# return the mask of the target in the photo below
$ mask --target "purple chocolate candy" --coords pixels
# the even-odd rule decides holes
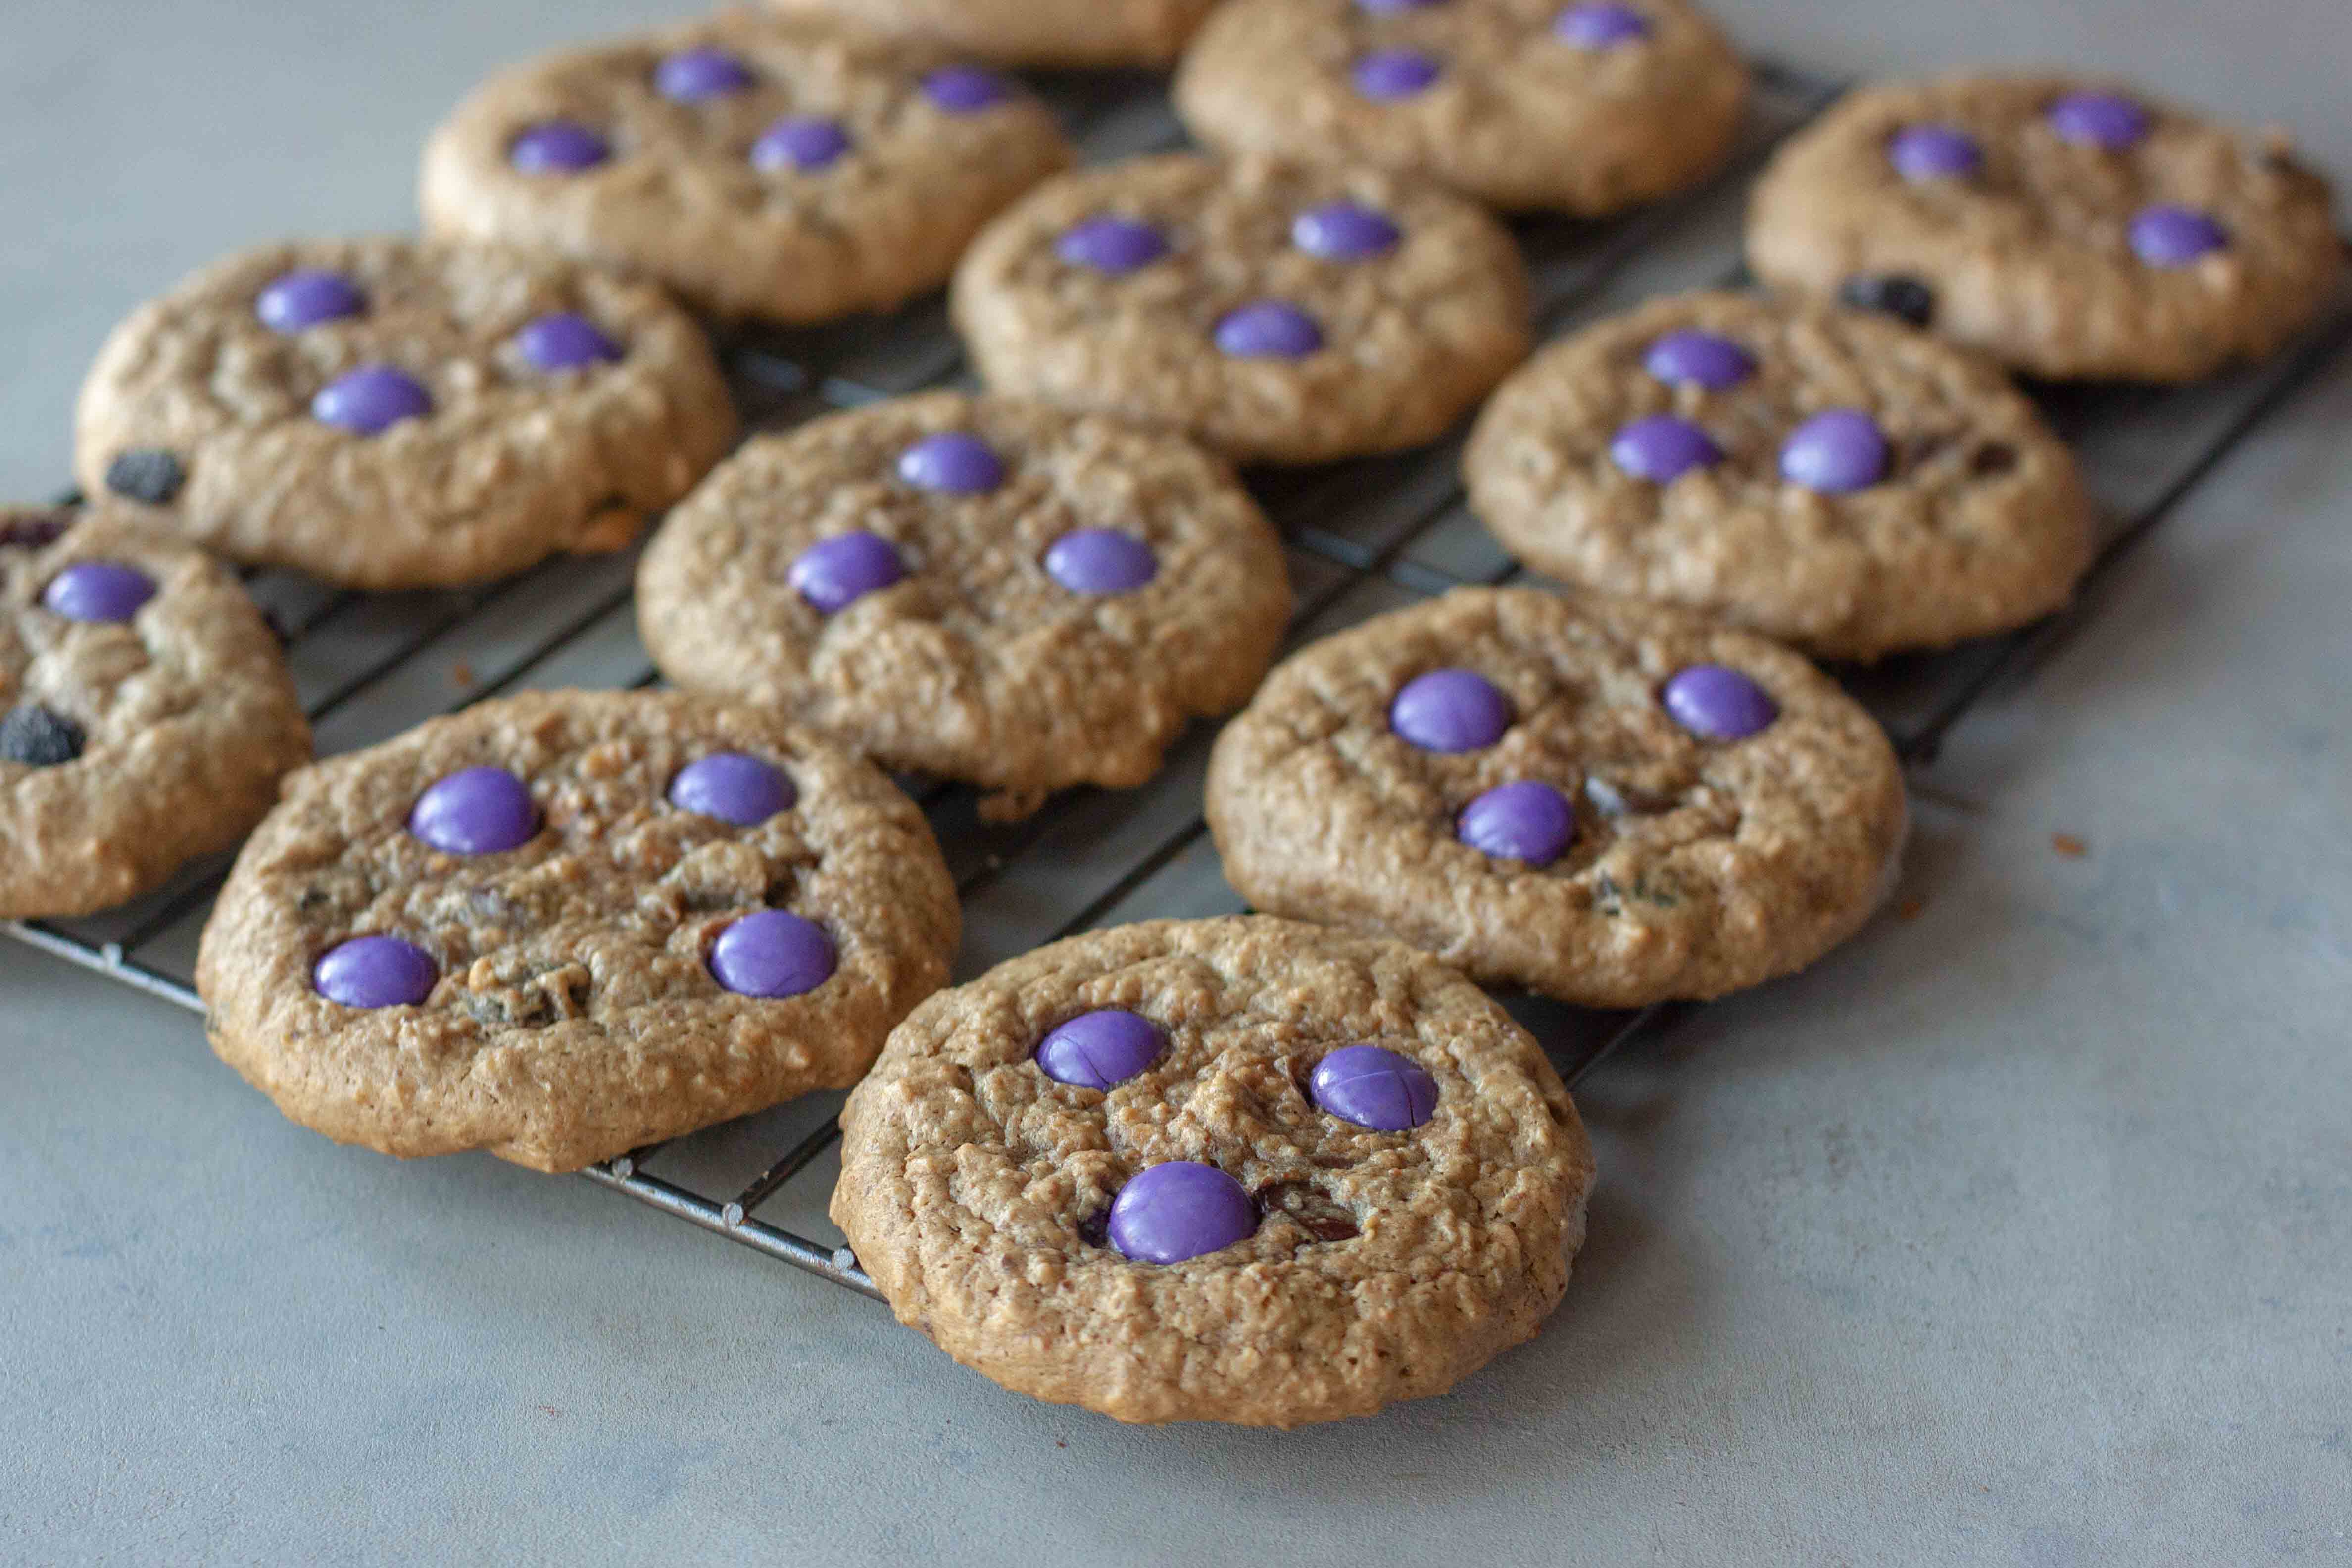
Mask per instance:
[[[1166,1051],[1167,1037],[1158,1025],[1130,1010],[1093,1011],[1075,1017],[1050,1033],[1038,1047],[1034,1058],[1043,1073],[1059,1083],[1106,1091],[1144,1071]]]
[[[1498,742],[1513,721],[1509,701],[1493,683],[1475,672],[1461,668],[1443,668],[1426,673],[1404,684],[1392,702],[1390,712],[1391,728],[1400,737],[1420,749],[1444,753],[1456,753],[1483,749]]]
[[[1708,434],[1696,424],[1675,416],[1660,415],[1637,419],[1622,427],[1612,439],[1609,452],[1615,464],[1625,472],[1657,484],[1669,484],[1693,469],[1709,467],[1722,460],[1724,453]]]
[[[1562,792],[1540,781],[1522,780],[1498,786],[1476,797],[1459,815],[1456,837],[1465,845],[1493,858],[1519,860],[1540,868],[1560,858],[1573,838],[1575,824],[1573,807]]]
[[[679,771],[672,782],[667,797],[674,807],[744,827],[756,826],[796,804],[796,788],[782,770],[760,758],[740,752],[719,752],[698,759]]]
[[[780,999],[801,995],[820,986],[835,973],[836,959],[833,943],[819,926],[797,915],[776,910],[762,910],[730,923],[713,943],[709,963],[709,972],[723,988],[734,994],[765,999]]]
[[[1252,1236],[1257,1227],[1257,1213],[1245,1189],[1234,1178],[1215,1166],[1190,1162],[1170,1162],[1148,1167],[1124,1184],[1112,1204],[1107,1234],[1113,1246],[1128,1259],[1170,1265],[1223,1249]]]
[[[1654,28],[1650,19],[1635,9],[1605,2],[1576,5],[1559,13],[1553,25],[1554,36],[1563,41],[1587,50],[1606,49],[1647,37]]]
[[[1820,493],[1844,494],[1870,488],[1885,477],[1889,460],[1889,447],[1882,428],[1868,414],[1855,408],[1829,409],[1804,421],[1789,435],[1781,448],[1779,464],[1784,479]]]
[[[74,563],[61,570],[47,584],[40,597],[45,609],[66,619],[84,623],[128,623],[158,591],[158,584],[145,572],[123,563],[92,560]]]
[[[751,146],[750,156],[754,166],[764,171],[815,172],[830,166],[847,153],[853,144],[845,126],[831,117],[782,117],[769,126]]]
[[[2064,95],[2053,102],[2047,111],[2047,121],[2059,136],[2069,142],[2108,151],[2129,149],[2146,137],[2150,128],[2149,115],[2141,105],[2127,98],[2109,93],[2084,92]]]
[[[528,127],[509,146],[509,163],[518,172],[532,174],[577,174],[603,163],[612,156],[611,145],[600,132],[572,121],[552,121]]]
[[[431,395],[418,381],[397,368],[383,364],[371,364],[355,369],[328,384],[312,398],[311,412],[317,420],[364,436],[374,436],[406,419],[423,417],[434,409]]]
[[[1394,101],[1416,96],[1435,84],[1443,71],[1439,62],[1426,54],[1409,49],[1388,49],[1371,52],[1357,59],[1350,72],[1357,89],[1363,97],[1377,101]]]
[[[1402,1131],[1425,1124],[1433,1115],[1440,1094],[1434,1078],[1416,1062],[1396,1052],[1370,1045],[1354,1045],[1331,1052],[1318,1064],[1310,1076],[1310,1094],[1319,1109],[1341,1120],[1378,1131]]]
[[[1246,304],[1223,317],[1215,325],[1213,338],[1221,353],[1238,359],[1299,359],[1320,351],[1325,342],[1321,329],[1312,318],[1295,306],[1280,300],[1267,300]]]
[[[1402,240],[1401,229],[1387,215],[1356,203],[1340,201],[1311,207],[1295,216],[1290,234],[1297,248],[1326,260],[1354,261],[1381,257],[1393,250]]]
[[[1003,483],[1007,473],[1002,458],[984,440],[967,433],[950,430],[926,437],[902,451],[896,468],[902,481],[926,490],[952,495],[977,495],[993,490]]]
[[[365,296],[350,279],[339,273],[316,269],[299,269],[283,274],[263,289],[256,300],[256,312],[260,321],[277,332],[291,334],[325,322],[359,315],[366,307]]]
[[[539,831],[538,814],[527,785],[512,773],[498,767],[479,766],[447,774],[427,788],[415,803],[408,821],[409,833],[434,848],[451,854],[471,856],[507,853],[529,842]]]
[[[618,345],[584,316],[571,312],[557,312],[539,317],[527,323],[517,335],[516,345],[524,360],[539,371],[551,374],[619,361],[623,354]]]
[[[2134,217],[2129,227],[2129,241],[2136,255],[2146,264],[2161,269],[2185,267],[2229,244],[2228,232],[2208,214],[2179,205],[2160,205],[2144,209]]]
[[[1779,707],[1759,684],[1744,673],[1722,666],[1705,665],[1687,668],[1667,680],[1661,698],[1670,716],[1685,730],[1704,739],[1725,742],[1745,740],[1767,728],[1779,717]]]
[[[1693,384],[1710,391],[1726,390],[1745,381],[1756,372],[1756,361],[1741,345],[1725,337],[1691,328],[1667,332],[1651,343],[1643,362],[1649,374],[1668,384]]]
[[[924,94],[936,107],[949,113],[962,114],[984,110],[1010,99],[1011,90],[1002,77],[981,68],[959,65],[943,68],[925,76],[921,84]]]
[[[905,565],[888,541],[870,532],[859,531],[832,537],[810,547],[794,561],[788,573],[790,585],[823,615],[834,615],[865,595],[892,586],[906,575]]]
[[[345,942],[322,955],[313,969],[313,988],[319,994],[339,1005],[361,1010],[422,1004],[429,996],[438,979],[437,964],[422,949],[397,938],[368,935]]]
[[[1058,584],[1074,593],[1093,595],[1114,595],[1132,592],[1149,584],[1157,575],[1158,563],[1150,546],[1129,534],[1111,529],[1081,529],[1062,535],[1047,549],[1044,567]]]
[[[1140,269],[1163,258],[1170,246],[1160,230],[1148,223],[1104,214],[1085,220],[1061,234],[1055,244],[1056,256],[1069,265],[1087,267],[1109,276],[1122,276]]]
[[[1903,178],[1914,184],[1968,177],[1980,171],[1984,161],[1981,148],[1974,138],[1955,128],[1942,124],[1925,123],[1907,126],[1895,133],[1887,145],[1890,163]]]
[[[754,75],[742,60],[722,50],[707,47],[689,49],[664,58],[656,68],[654,79],[657,92],[676,102],[692,103],[736,94],[752,86]]]

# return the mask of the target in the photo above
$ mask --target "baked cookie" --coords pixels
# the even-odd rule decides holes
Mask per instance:
[[[1284,662],[1217,742],[1207,785],[1207,815],[1230,881],[1255,908],[1409,941],[1489,983],[1519,986],[1580,1005],[1618,1007],[1717,996],[1801,968],[1858,930],[1888,889],[1907,821],[1903,778],[1876,721],[1801,658],[1759,637],[1643,602],[1517,589],[1463,589],[1322,640]]]
[[[682,496],[733,441],[737,423],[723,378],[698,326],[656,291],[546,257],[500,249],[377,239],[293,241],[250,249],[211,267],[132,314],[108,339],[79,396],[77,469],[85,490],[136,503],[143,516],[235,560],[291,567],[355,587],[386,589],[459,584],[507,575],[562,552],[609,552],[629,543],[648,516]]]
[[[969,781],[990,792],[980,808],[993,818],[1027,816],[1052,792],[1086,783],[1118,789],[1143,784],[1192,718],[1228,712],[1246,700],[1273,658],[1291,608],[1284,557],[1273,529],[1223,465],[1180,437],[1028,403],[942,393],[872,405],[750,442],[668,519],[640,566],[637,605],[643,641],[671,681],[785,712],[887,766]]]
[[[121,507],[102,503],[88,509],[0,509],[0,918],[62,917],[95,912],[157,887],[185,861],[230,847],[270,808],[281,775],[310,760],[310,734],[275,636],[228,570],[184,542],[135,524]]]
[[[1473,508],[1512,553],[1547,575],[1615,593],[1685,604],[1827,657],[1869,659],[1897,649],[1935,647],[2022,624],[2062,605],[2094,553],[2094,510],[2070,451],[1995,366],[1881,315],[1727,293],[1662,299],[1554,344],[1505,384],[1483,412],[1464,458]]]
[[[478,1149],[541,1171],[564,1171],[862,1076],[895,1024],[946,979],[960,931],[953,884],[918,809],[870,767],[770,715],[672,694],[562,692],[489,702],[299,773],[241,855],[204,934],[197,973],[215,1050],[294,1120],[336,1139],[408,1157]]]
[[[926,37],[980,58],[1017,66],[1093,68],[1122,66],[1165,66],[1172,62],[1216,0],[770,0],[777,9],[789,13],[827,13],[889,35]]]
[[[440,236],[538,245],[661,282],[698,310],[720,317],[807,323],[898,305],[944,282],[973,234],[1018,195],[1072,159],[1052,114],[1009,80],[964,64],[934,43],[881,38],[820,17],[730,14],[551,57],[505,71],[481,86],[431,138],[423,162],[422,205],[428,231]]]
[[[1964,74],[1860,89],[1780,150],[1754,193],[1747,237],[1750,266],[1769,284],[1892,310],[2036,375],[2182,382],[2273,352],[2324,307],[2343,268],[2326,183],[2294,159],[2283,132],[2243,135],[2108,81],[2053,74]]]
[[[1427,176],[1498,208],[1602,216],[1694,186],[1726,162],[1740,121],[1748,73],[1720,30],[1684,0],[1234,0],[1209,19],[1186,57],[1174,87],[1175,103],[1190,132],[1205,144],[1230,153],[1253,153],[1365,164]]]
[[[1306,463],[1409,447],[1439,437],[1527,353],[1528,309],[1524,265],[1507,232],[1480,211],[1426,184],[1372,172],[1179,154],[1142,159],[1071,174],[1043,186],[987,229],[958,268],[952,310],[978,369],[992,389],[1180,428],[1238,460]]]
[[[1260,916],[1127,926],[1075,938],[1020,957],[925,1004],[901,1027],[844,1111],[843,1170],[831,1213],[900,1320],[1006,1388],[1142,1424],[1199,1419],[1286,1427],[1370,1413],[1394,1400],[1437,1394],[1535,1331],[1563,1294],[1594,1174],[1591,1148],[1570,1097],[1532,1038],[1461,975],[1402,946]]]

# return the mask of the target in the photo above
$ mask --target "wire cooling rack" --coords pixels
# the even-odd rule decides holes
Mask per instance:
[[[646,687],[657,678],[634,631],[631,553],[550,564],[507,582],[462,591],[363,596],[278,572],[252,574],[247,584],[280,629],[323,756],[374,744],[426,719],[502,692],[575,687]],[[2077,449],[2106,519],[2103,550],[2075,610],[2040,626],[1945,653],[1836,672],[1886,725],[1906,766],[1930,763],[1947,734],[1986,693],[2030,670],[2041,652],[2098,605],[2094,587],[2265,416],[2352,342],[2352,300],[2340,300],[2327,320],[2269,365],[2189,389],[2070,387],[2039,390],[2046,413]],[[1196,727],[1155,781],[1132,793],[1070,792],[1022,824],[982,823],[971,790],[907,779],[940,836],[963,899],[966,930],[959,979],[1062,935],[1138,919],[1237,912],[1244,905],[1223,880],[1200,809],[1212,726]],[[1459,436],[1405,456],[1254,477],[1259,497],[1284,533],[1297,598],[1292,645],[1459,584],[1511,582],[1518,571],[1466,511],[1458,476]],[[1610,224],[1546,218],[1519,225],[1546,336],[1663,292],[1739,281],[1739,222],[1748,185],[1769,150],[1837,95],[1834,82],[1768,65],[1738,159],[1708,189]],[[587,1178],[845,1287],[879,1295],[824,1217],[841,1096],[826,1094],[609,1161]],[[748,426],[763,430],[965,377],[963,357],[936,300],[888,318],[804,331],[746,333],[721,345]],[[23,942],[200,1013],[190,982],[198,934],[229,863],[225,857],[188,868],[161,892],[88,921],[0,924]],[[1041,81],[1093,162],[1181,144],[1158,79],[1127,75]],[[1572,1086],[1617,1050],[1670,1027],[1680,1005],[1608,1015],[1510,998]]]

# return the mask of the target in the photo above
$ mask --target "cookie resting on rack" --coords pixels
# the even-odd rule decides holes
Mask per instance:
[[[2183,382],[2274,353],[2321,310],[2340,284],[2344,261],[2326,181],[2296,159],[2284,132],[2240,133],[2111,81],[2032,73],[1956,75],[1859,89],[1781,149],[1754,192],[1747,233],[1749,265],[1768,285],[1889,310],[2038,376]]]
[[[136,505],[145,518],[236,561],[295,568],[326,580],[369,590],[456,584],[508,575],[558,553],[611,552],[630,543],[647,518],[684,494],[732,442],[737,422],[722,375],[698,325],[656,290],[544,256],[501,249],[375,238],[274,243],[225,258],[135,312],[109,337],[79,395],[77,469],[85,490]]]
[[[982,58],[1007,65],[1072,68],[1166,65],[1172,62],[1216,0],[769,0],[783,13],[826,14],[890,35],[929,38]]]
[[[952,310],[979,371],[992,390],[1182,429],[1236,460],[1303,463],[1402,449],[1436,438],[1465,413],[1528,351],[1528,289],[1524,266],[1508,233],[1479,209],[1429,184],[1376,172],[1171,154],[1083,171],[1045,184],[989,227],[958,268]]]
[[[860,1077],[905,1013],[945,981],[960,930],[953,886],[923,817],[878,772],[772,715],[671,694],[561,692],[494,700],[299,773],[240,856],[204,934],[197,972],[214,1049],[294,1120],[338,1140],[407,1157],[479,1149],[537,1170],[565,1171]]]
[[[1997,367],[1942,341],[1876,314],[1726,292],[1666,298],[1588,328],[1548,349],[1504,384],[1484,410],[1463,461],[1474,510],[1514,555],[1544,574],[1600,590],[1687,605],[1829,658],[1872,658],[1898,650],[1937,647],[2023,624],[2063,605],[2093,556],[2095,512],[2069,449]]]
[[[1798,656],[1759,637],[1648,603],[1520,589],[1462,589],[1321,640],[1285,661],[1217,742],[1207,784],[1207,815],[1229,880],[1256,909],[1408,941],[1485,981],[1601,1008],[1716,996],[1801,968],[1857,931],[1889,889],[1907,822],[1903,780],[1891,747],[1873,717]]]
[[[1145,783],[1189,721],[1240,707],[1270,664],[1291,608],[1284,556],[1272,527],[1223,463],[1180,437],[1032,403],[937,393],[839,414],[748,444],[669,517],[640,566],[637,614],[646,646],[672,682],[789,714],[888,767],[971,782],[984,791],[983,816],[1024,816],[1053,792],[1084,784],[1119,789]]]
[[[1260,916],[1124,926],[1071,939],[1011,961],[918,1008],[847,1103],[834,1218],[901,1321],[1006,1388],[1139,1423],[1206,1420],[1284,1428],[1370,1413],[1393,1401],[1440,1394],[1536,1331],[1564,1294],[1595,1168],[1568,1091],[1533,1039],[1473,984],[1404,946]]]
[[[186,543],[138,524],[120,507],[102,502],[89,508],[0,508],[0,918],[64,917],[94,912],[158,887],[186,861],[231,847],[270,808],[282,775],[310,759],[310,735],[276,636],[228,570]]]
[[[438,236],[540,246],[660,282],[698,310],[720,318],[809,322],[896,306],[944,282],[973,234],[1007,203],[1072,158],[1052,114],[1012,80],[967,63],[937,43],[883,37],[824,18],[734,13],[559,54],[501,72],[478,88],[429,141],[424,162],[421,201],[428,231]]]

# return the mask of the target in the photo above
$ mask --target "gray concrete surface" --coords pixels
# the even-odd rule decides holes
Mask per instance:
[[[212,1061],[186,1017],[9,947],[0,966],[0,1558],[10,1562],[351,1561],[1139,1563],[2209,1563],[2352,1562],[2352,840],[2351,370],[2340,365],[2216,476],[2034,681],[1971,722],[1937,771],[1905,895],[1923,904],[1799,979],[1708,1010],[1662,1050],[1612,1065],[1585,1099],[1605,1165],[1590,1250],[1549,1331],[1447,1398],[1303,1435],[1132,1431],[998,1393],[864,1303],[588,1187],[468,1158],[405,1168],[302,1133]],[[263,233],[404,226],[416,137],[481,68],[550,42],[688,7],[592,0],[425,0],[407,6],[93,0],[10,14],[0,89],[0,312],[16,350],[0,400],[0,491],[42,495],[65,470],[69,396],[103,329],[136,299],[224,248]],[[1868,0],[1726,0],[1750,45],[1855,69],[1987,57],[2111,59],[2245,118],[2285,117],[2342,172],[2352,164],[2340,91],[2352,21],[2339,0],[1891,5]]]

